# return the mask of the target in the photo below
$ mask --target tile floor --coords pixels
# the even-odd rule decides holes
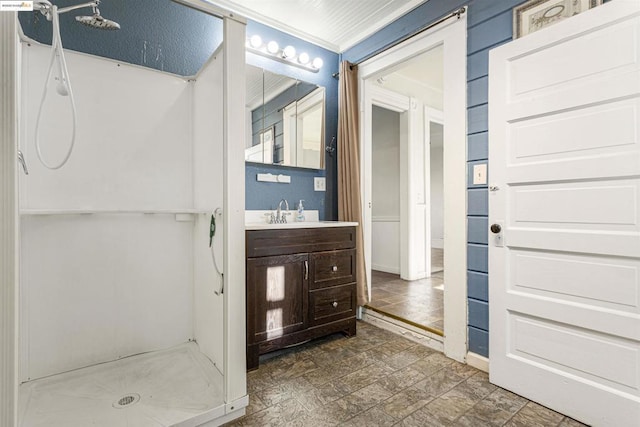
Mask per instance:
[[[402,280],[398,275],[377,271],[372,271],[372,299],[369,306],[424,326],[440,331],[444,331],[443,314],[443,299],[444,295],[443,288],[444,283],[443,258],[442,250],[432,248],[432,265],[435,271],[430,278],[413,281]]]
[[[250,401],[246,416],[227,425],[232,426],[288,426],[313,427],[336,426],[458,426],[561,427],[584,426],[582,424],[489,383],[487,374],[447,358],[443,354],[415,343],[400,336],[359,321],[357,336],[347,339],[340,335],[335,335],[269,355],[269,360],[261,360],[260,369],[248,373],[248,385]]]
[[[437,248],[431,248],[431,269],[432,273],[440,272],[444,270],[444,250]]]

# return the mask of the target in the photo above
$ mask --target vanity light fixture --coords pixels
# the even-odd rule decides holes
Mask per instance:
[[[281,50],[277,42],[271,41],[265,44],[259,35],[254,35],[247,39],[246,46],[247,50],[253,53],[276,60],[283,63],[294,66],[313,72],[318,72],[323,65],[323,58],[317,57],[312,60],[307,52],[302,52],[296,56],[296,50],[294,46],[288,45]]]
[[[261,47],[262,45],[262,38],[258,35],[254,35],[250,38],[249,43],[249,45],[255,49],[257,49]]]
[[[299,55],[298,60],[299,63],[304,65],[308,64],[310,60],[309,55],[305,52],[304,52]]]
[[[278,43],[274,41],[270,41],[267,45],[267,51],[272,54],[277,54],[279,51],[279,47]]]
[[[295,57],[296,51],[296,50],[293,46],[289,45],[283,49],[283,50],[282,54],[283,58],[288,59]]]

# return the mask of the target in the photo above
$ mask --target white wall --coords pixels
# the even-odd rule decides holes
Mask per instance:
[[[21,175],[20,192],[22,214],[21,283],[21,380],[32,379],[141,352],[169,347],[194,338],[194,216],[165,213],[148,214],[141,211],[164,210],[182,211],[216,204],[212,196],[220,190],[194,191],[194,182],[212,183],[213,175],[203,170],[202,162],[214,160],[204,147],[194,147],[192,113],[194,108],[192,84],[175,76],[91,56],[67,52],[67,60],[78,111],[78,133],[76,147],[67,165],[57,171],[46,171],[37,161],[34,150],[34,126],[49,56],[49,48],[24,45],[23,84],[24,113],[22,127],[25,154],[31,175]],[[55,162],[67,143],[70,125],[68,99],[49,93],[41,132],[45,155]],[[100,212],[80,215],[60,212],[75,209]],[[140,213],[109,213],[104,210],[126,210]],[[36,209],[48,209],[48,215],[34,215]],[[222,168],[213,161],[210,168],[219,172]]]
[[[372,269],[400,274],[400,158],[399,140],[400,136],[400,114],[374,105],[372,121],[373,125],[372,160]]]
[[[430,161],[431,167],[430,171],[431,181],[431,198],[430,202],[431,206],[431,246],[437,248],[443,248],[444,240],[444,223],[443,200],[443,126],[432,122],[430,126],[431,132],[430,141],[431,139],[431,152]]]

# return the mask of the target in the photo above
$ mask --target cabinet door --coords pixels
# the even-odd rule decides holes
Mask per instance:
[[[256,258],[247,259],[247,339],[249,344],[275,339],[307,327],[307,321],[308,301],[307,297],[308,287],[308,254],[291,255]]]

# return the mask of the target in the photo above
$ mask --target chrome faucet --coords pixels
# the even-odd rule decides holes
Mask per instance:
[[[26,175],[28,175],[29,174],[25,159],[20,149],[17,153],[18,159],[22,167],[25,174]]]
[[[278,205],[276,219],[276,223],[285,223],[287,222],[286,217],[286,215],[289,215],[289,206],[287,200],[283,199],[282,198]],[[286,212],[282,213],[282,205],[283,201],[285,205],[285,211]]]

